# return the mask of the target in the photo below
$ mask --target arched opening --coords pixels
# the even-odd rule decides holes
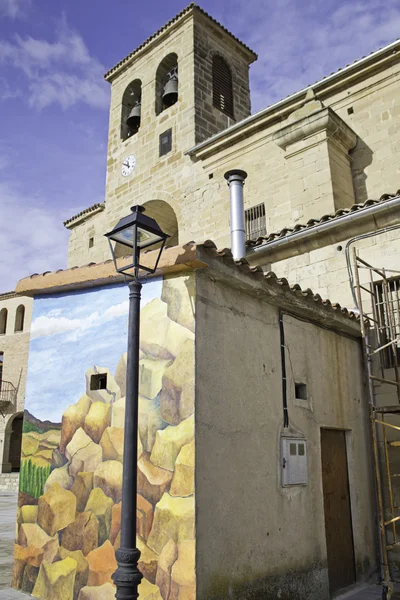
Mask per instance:
[[[128,85],[123,95],[121,111],[121,136],[122,140],[125,140],[138,132],[141,120],[141,102],[142,84],[140,80],[136,79]]]
[[[214,55],[212,63],[213,97],[213,106],[228,116],[234,119],[233,83],[231,70],[227,62],[220,55]]]
[[[152,200],[143,204],[147,215],[156,220],[161,229],[170,236],[167,240],[165,248],[177,246],[179,242],[179,235],[177,218],[174,210],[167,202],[159,200]],[[122,244],[117,243],[114,250],[116,258],[120,258],[130,254],[130,249]],[[159,245],[151,246],[151,250],[156,249]]]
[[[6,334],[7,322],[8,312],[6,308],[3,308],[0,312],[0,335],[2,335]]]
[[[156,74],[156,101],[155,105],[156,111],[156,115],[159,115],[162,111],[176,103],[178,99],[178,58],[175,53],[171,53],[164,58],[158,67]]]
[[[8,463],[10,463],[12,472],[17,472],[20,470],[21,452],[22,437],[23,421],[23,413],[17,413],[14,417],[10,419],[7,425],[9,436]]]
[[[14,331],[17,332],[22,332],[24,327],[25,309],[24,305],[19,305],[16,312],[15,324],[15,328]]]

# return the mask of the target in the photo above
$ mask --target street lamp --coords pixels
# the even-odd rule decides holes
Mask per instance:
[[[132,214],[121,219],[111,232],[105,234],[109,241],[116,270],[130,279],[127,363],[126,386],[126,402],[125,417],[121,528],[120,547],[116,552],[118,567],[112,577],[117,589],[116,596],[117,600],[134,600],[138,598],[138,587],[143,576],[138,567],[140,552],[136,546],[137,471],[138,407],[139,343],[140,319],[140,301],[142,284],[139,278],[140,269],[152,274],[156,271],[162,251],[169,236],[162,231],[154,219],[144,215],[144,207],[138,205],[131,208]],[[133,262],[126,266],[118,268],[112,241],[127,246],[132,251]],[[161,244],[153,266],[149,267],[140,264],[140,250],[148,249],[157,244]]]

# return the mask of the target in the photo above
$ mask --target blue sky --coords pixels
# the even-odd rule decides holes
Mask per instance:
[[[76,403],[85,391],[85,371],[95,365],[108,368],[113,373],[127,346],[128,297],[130,289],[125,284],[70,294],[63,294],[44,297],[35,300],[32,321],[25,408],[42,420],[61,421],[62,414],[69,405]],[[156,278],[143,285],[141,308],[153,299],[161,297],[162,279]]]
[[[109,87],[103,80],[104,73],[185,6],[187,2],[153,0],[139,3],[117,0],[0,0],[0,261],[0,292],[11,290],[19,279],[32,273],[66,267],[68,233],[61,222],[89,205],[104,200]],[[325,0],[203,0],[200,5],[259,54],[259,59],[251,68],[252,108],[255,112],[346,64],[396,39],[400,31],[400,5],[398,0]]]

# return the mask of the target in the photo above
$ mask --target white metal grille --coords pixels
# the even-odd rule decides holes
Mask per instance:
[[[266,220],[265,207],[264,202],[260,204],[250,208],[245,211],[246,237],[247,240],[253,240],[266,235]]]

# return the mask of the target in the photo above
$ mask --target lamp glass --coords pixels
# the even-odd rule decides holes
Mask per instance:
[[[139,227],[137,229],[137,246],[140,248],[144,248],[148,246],[153,245],[163,240],[162,237],[152,232],[147,231]],[[115,241],[123,244],[132,248],[134,244],[134,227],[133,225],[114,233],[110,237]]]

